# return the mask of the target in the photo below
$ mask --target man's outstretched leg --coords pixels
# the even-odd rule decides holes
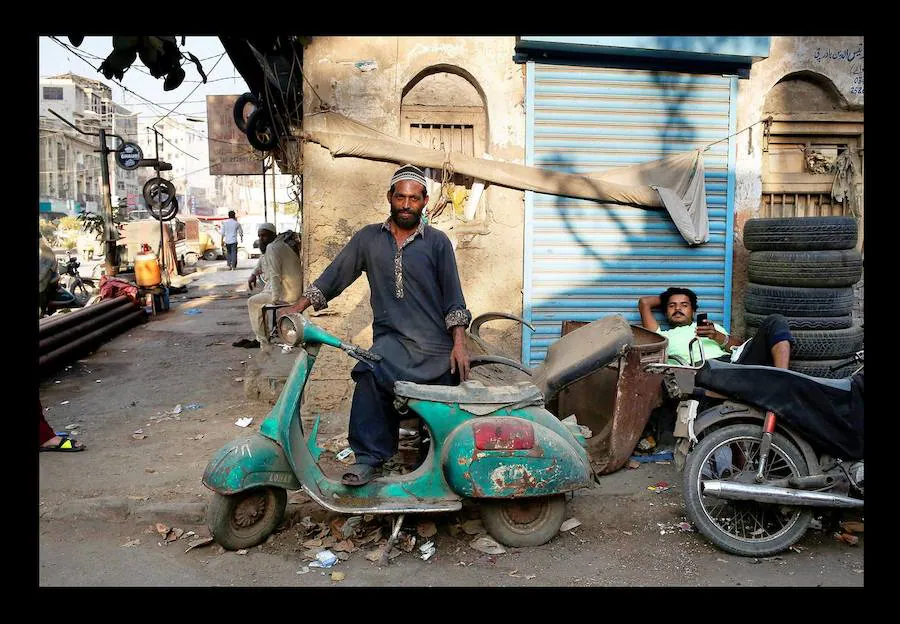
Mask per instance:
[[[791,346],[794,340],[787,321],[783,315],[773,314],[766,317],[756,333],[749,343],[745,345],[736,363],[741,364],[770,366],[787,369],[789,364]]]

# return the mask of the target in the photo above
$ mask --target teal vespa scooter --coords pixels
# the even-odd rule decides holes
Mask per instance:
[[[491,388],[471,379],[457,386],[436,386],[397,381],[394,402],[401,414],[410,410],[423,419],[430,439],[425,458],[413,472],[400,476],[384,476],[358,487],[348,487],[326,476],[316,463],[323,449],[317,447],[318,418],[307,438],[300,419],[301,397],[322,344],[343,350],[349,356],[373,366],[382,357],[329,334],[298,313],[265,306],[272,315],[272,334],[278,342],[297,348],[298,356],[281,395],[256,434],[235,440],[219,450],[206,467],[202,482],[215,493],[208,512],[208,526],[216,542],[228,549],[249,548],[262,542],[282,522],[288,490],[302,490],[328,510],[349,514],[399,514],[392,533],[395,538],[406,513],[459,511],[464,497],[479,501],[484,526],[495,540],[512,547],[541,545],[556,535],[565,517],[565,493],[592,485],[592,471],[578,424],[563,423],[543,407],[543,393],[529,382]],[[472,359],[472,365],[498,362],[498,358],[490,356]],[[519,364],[510,360],[503,362],[529,372]]]

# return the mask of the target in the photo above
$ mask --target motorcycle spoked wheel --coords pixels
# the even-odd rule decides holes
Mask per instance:
[[[227,496],[215,493],[208,509],[207,522],[211,535],[219,545],[229,550],[238,550],[252,547],[263,542],[282,522],[286,508],[287,492],[283,488],[269,487],[258,487]]]
[[[701,494],[701,481],[705,479],[717,479],[753,484],[758,469],[762,427],[754,424],[735,424],[723,427],[704,437],[688,455],[684,470],[684,496],[687,517],[700,532],[722,550],[742,556],[757,557],[769,556],[786,550],[802,538],[812,519],[811,508],[715,498]],[[809,472],[806,461],[795,445],[779,433],[773,433],[765,474],[767,481],[793,476],[807,476]],[[717,466],[717,458],[723,465]]]

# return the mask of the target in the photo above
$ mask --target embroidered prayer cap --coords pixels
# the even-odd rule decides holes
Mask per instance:
[[[404,180],[410,180],[420,184],[425,188],[426,194],[428,187],[424,172],[416,166],[409,164],[407,164],[396,171],[391,180],[389,185],[392,187],[397,183]]]
[[[258,231],[263,231],[263,230],[272,232],[273,234],[277,234],[276,226],[271,223],[267,222],[265,223],[261,223],[258,227]]]

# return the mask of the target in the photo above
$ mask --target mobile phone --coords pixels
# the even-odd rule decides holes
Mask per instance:
[[[696,319],[697,326],[698,325],[705,324],[707,321],[707,313],[703,312],[704,313],[698,313]]]

